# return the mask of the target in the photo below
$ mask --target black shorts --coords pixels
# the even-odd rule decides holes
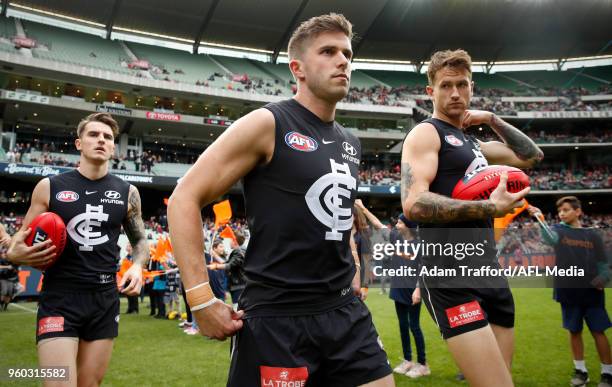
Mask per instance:
[[[422,299],[431,315],[441,332],[444,339],[448,339],[455,336],[487,326],[489,323],[509,328],[514,326],[515,313],[513,297],[510,288],[500,288],[467,289],[457,288],[424,288],[422,292]]]
[[[37,316],[37,328],[36,339],[37,343],[41,340],[58,337],[74,337],[90,341],[117,337],[120,311],[119,293],[115,287],[111,289],[97,292],[78,292],[69,293],[49,291],[42,291],[40,298]]]
[[[387,357],[368,310],[360,300],[354,299],[349,304],[325,313],[303,316],[275,317],[257,317],[245,319],[243,327],[235,337],[232,349],[232,358],[227,386],[237,387],[281,386],[358,386],[384,377],[392,373]]]

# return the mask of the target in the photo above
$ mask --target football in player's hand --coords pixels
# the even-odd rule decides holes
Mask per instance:
[[[56,247],[55,256],[48,265],[36,267],[41,270],[45,270],[54,264],[62,253],[65,247],[66,241],[66,227],[60,216],[52,212],[44,212],[36,217],[28,227],[32,229],[25,242],[29,246],[31,246],[51,238],[52,244]]]
[[[530,185],[528,176],[521,170],[514,167],[498,165],[490,165],[468,174],[459,181],[454,188],[452,194],[452,198],[466,200],[486,200],[499,184],[502,173],[506,172],[508,176],[507,186],[507,190],[512,193],[518,192]]]

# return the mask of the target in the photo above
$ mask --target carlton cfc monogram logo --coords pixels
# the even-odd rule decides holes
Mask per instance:
[[[325,240],[331,240],[342,241],[342,232],[351,229],[353,222],[353,218],[350,204],[351,190],[356,190],[356,179],[351,175],[349,166],[345,163],[340,164],[331,159],[330,160],[332,172],[321,176],[310,188],[306,194],[305,199],[309,209],[318,221],[330,229],[325,235]],[[342,198],[346,198],[346,206],[342,207],[343,202]]]
[[[70,220],[67,226],[68,233],[73,240],[79,244],[79,251],[93,251],[93,246],[105,243],[110,239],[107,235],[102,236],[101,232],[97,231],[93,231],[93,227],[100,227],[102,222],[108,222],[109,214],[103,212],[103,205],[96,206],[87,204],[86,207],[86,212],[76,216]]]

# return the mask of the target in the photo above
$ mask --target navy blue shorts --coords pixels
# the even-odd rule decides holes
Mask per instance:
[[[591,332],[603,332],[612,326],[611,322],[605,307],[601,306],[586,306],[566,304],[562,303],[561,306],[562,311],[563,327],[573,333],[581,332],[583,329],[583,321],[586,321],[588,327]]]
[[[40,296],[37,317],[37,332],[36,339],[37,343],[44,339],[59,337],[74,337],[89,341],[118,337],[119,313],[120,302],[117,287],[106,290],[95,292],[73,292],[69,293],[49,291],[43,291]]]
[[[354,387],[382,378],[392,373],[385,351],[372,322],[371,315],[362,301],[355,299],[348,304],[328,312],[313,315],[282,317],[256,317],[243,320],[244,326],[233,339],[232,357],[227,387],[256,387],[263,386]]]

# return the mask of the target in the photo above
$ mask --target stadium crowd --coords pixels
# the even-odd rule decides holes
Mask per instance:
[[[595,189],[612,188],[612,176],[610,176],[610,167],[607,165],[586,165],[579,168],[570,169],[566,166],[560,164],[553,166],[544,166],[533,170],[527,171],[530,181],[532,189],[541,190]],[[373,166],[362,168],[359,173],[360,181],[363,184],[376,185],[395,185],[399,184],[401,177],[401,173],[399,163],[389,168],[384,168]]]

